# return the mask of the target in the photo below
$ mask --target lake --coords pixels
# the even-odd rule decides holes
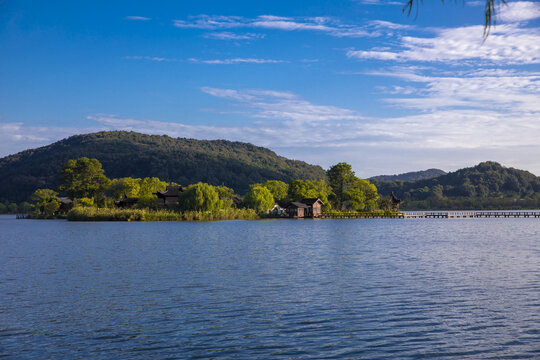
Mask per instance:
[[[146,223],[82,223],[62,221],[19,220],[6,216],[0,217],[0,359],[166,359],[204,358],[226,359],[323,358],[370,359],[538,359],[540,355],[540,219],[446,219],[296,220]]]

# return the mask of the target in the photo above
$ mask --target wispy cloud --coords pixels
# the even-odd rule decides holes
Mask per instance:
[[[252,117],[259,118],[282,120],[291,120],[301,122],[313,122],[343,120],[359,120],[364,118],[352,110],[326,105],[317,105],[305,100],[290,92],[263,90],[245,90],[223,89],[208,87],[204,87],[200,89],[209,95],[241,102],[249,109],[249,113]]]
[[[457,63],[463,60],[473,60],[486,63],[509,64],[534,64],[540,62],[540,28],[521,28],[515,25],[501,25],[492,31],[488,39],[483,44],[483,26],[473,26],[443,29],[434,29],[435,36],[430,38],[424,38],[408,36],[401,36],[398,49],[381,51],[376,49],[362,50],[349,50],[346,54],[349,58],[360,59],[370,59],[404,61],[443,62],[448,63]]]
[[[151,18],[140,16],[127,16],[123,18],[127,20],[143,21],[147,21],[151,20]]]
[[[131,60],[143,60],[147,61],[164,62],[171,62],[178,61],[178,59],[161,57],[153,56],[126,56],[122,58],[124,59]]]
[[[389,0],[354,0],[355,2],[366,5],[398,5],[403,6],[404,4],[404,2],[395,1]]]
[[[221,59],[205,60],[190,58],[189,61],[194,63],[215,64],[225,65],[244,64],[270,64],[283,63],[288,61],[280,60],[269,59],[247,58],[241,58]]]
[[[246,33],[238,34],[231,32],[213,32],[202,35],[206,38],[211,39],[231,41],[252,40],[261,39],[265,37],[265,34],[251,33]]]
[[[499,19],[505,22],[520,22],[527,21],[535,19],[540,18],[540,3],[534,2],[519,1],[517,2],[508,2],[505,6],[501,6],[498,13],[499,15]]]
[[[338,37],[361,37],[377,35],[363,27],[355,25],[344,24],[337,20],[329,17],[286,17],[270,15],[262,15],[255,18],[248,18],[236,16],[220,16],[200,15],[189,18],[189,20],[173,20],[173,26],[186,29],[199,29],[212,30],[242,28],[252,28],[287,31],[315,31]]]
[[[107,128],[101,126],[78,127],[70,126],[66,127],[60,126],[50,126],[30,125],[20,122],[5,122],[0,124],[0,156],[4,156],[28,149],[46,145],[61,139],[75,134],[86,133],[104,130]]]
[[[418,109],[424,111],[449,108],[468,108],[483,111],[487,110],[498,111],[502,114],[529,114],[534,113],[540,116],[540,103],[537,96],[540,92],[540,72],[523,72],[505,71],[498,69],[477,70],[464,72],[457,72],[452,76],[420,74],[405,69],[395,68],[391,71],[374,74],[396,77],[411,83],[419,83],[424,84],[421,97],[387,99],[386,101],[404,107]]]

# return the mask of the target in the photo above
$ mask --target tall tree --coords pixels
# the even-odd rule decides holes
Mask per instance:
[[[262,185],[268,189],[272,194],[274,198],[274,200],[278,202],[282,202],[286,199],[289,186],[288,184],[282,181],[276,180],[269,180],[262,184]]]
[[[128,197],[138,197],[141,188],[140,183],[141,179],[136,179],[129,177],[124,178],[116,179],[111,180],[109,188],[107,192],[115,199],[118,200],[122,198],[125,194]]]
[[[329,201],[329,196],[333,195],[332,188],[323,180],[312,181],[308,180],[293,180],[289,186],[288,193],[287,197],[289,201],[300,201],[306,198],[319,198],[323,201],[325,209],[331,208],[331,205]]]
[[[344,208],[344,204],[347,199],[347,196],[345,192],[350,186],[352,182],[356,179],[355,174],[352,170],[351,165],[343,162],[338,163],[329,168],[327,172],[327,176],[329,180],[329,183],[332,188],[334,194],[331,199],[335,201],[334,202],[336,207],[341,210]]]
[[[355,177],[344,192],[344,197],[348,204],[348,208],[356,210],[371,210],[375,208],[379,197],[376,187],[368,181],[363,179],[357,178]]]
[[[247,206],[259,212],[269,211],[274,205],[274,198],[270,190],[259,184],[257,184],[250,187],[250,190],[245,194],[244,201]]]
[[[85,197],[90,198],[96,198],[100,199],[104,197],[104,192],[109,184],[109,180],[104,174],[101,163],[96,159],[91,159],[84,157],[75,160],[69,160],[64,166],[60,174],[60,182],[59,191],[63,191],[72,199]]]
[[[59,209],[60,205],[56,196],[59,194],[53,190],[49,189],[37,189],[33,194],[31,198],[34,203],[33,206],[36,214],[42,215],[52,215]]]

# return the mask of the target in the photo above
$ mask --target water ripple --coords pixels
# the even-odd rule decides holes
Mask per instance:
[[[207,223],[71,223],[63,221],[1,221],[0,263],[0,358],[15,359],[116,359],[120,358],[201,359],[335,358],[364,359],[538,359],[540,336],[540,276],[539,222],[528,219],[479,219],[472,221],[438,221],[362,220],[225,222]]]

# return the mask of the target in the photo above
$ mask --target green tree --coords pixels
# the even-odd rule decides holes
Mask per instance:
[[[122,199],[125,194],[128,197],[138,197],[140,192],[141,186],[141,179],[137,179],[129,177],[124,178],[116,179],[111,180],[108,191],[112,196],[116,200]]]
[[[431,190],[431,192],[432,196],[436,198],[441,199],[444,197],[444,188],[442,185],[438,184],[434,186],[433,186]]]
[[[58,189],[66,193],[69,197],[73,199],[85,197],[90,198],[95,198],[99,200],[103,199],[105,190],[108,188],[109,181],[105,175],[100,162],[96,159],[91,159],[83,157],[76,160],[69,160],[64,166],[60,174],[60,185]]]
[[[56,199],[52,199],[51,201],[47,202],[44,206],[43,213],[46,215],[53,215],[59,210],[60,206],[60,202]]]
[[[250,190],[246,194],[244,198],[244,202],[248,207],[253,209],[258,212],[264,212],[269,210],[273,207],[274,203],[274,198],[272,194],[268,188],[259,184],[257,184],[250,187]]]
[[[267,180],[266,182],[262,184],[265,187],[270,191],[275,201],[279,203],[283,203],[286,200],[288,191],[289,185],[282,181],[276,180]]]
[[[32,205],[28,202],[23,202],[19,204],[18,208],[18,212],[22,214],[26,214],[30,213],[31,209],[32,209]]]
[[[8,206],[8,212],[11,214],[16,214],[18,211],[18,207],[16,203],[10,203]]]
[[[184,210],[207,211],[213,212],[219,210],[221,207],[221,203],[218,192],[213,186],[206,183],[200,183],[202,182],[190,186],[182,193],[180,201]]]
[[[347,189],[351,186],[352,182],[356,179],[355,174],[352,170],[351,165],[341,162],[329,168],[327,172],[327,176],[334,195],[330,198],[334,201],[335,207],[341,210],[344,208],[345,201],[347,201],[350,194],[346,193]]]
[[[348,204],[348,208],[356,210],[371,210],[377,207],[377,201],[379,197],[376,187],[368,181],[363,179],[358,178],[354,178],[349,184],[347,188],[344,192],[344,198]]]
[[[293,180],[289,185],[288,193],[287,197],[289,201],[300,201],[305,198],[320,198],[323,202],[325,208],[332,208],[328,199],[332,194],[332,188],[323,180],[312,181],[308,180]]]
[[[35,210],[36,214],[52,215],[59,209],[60,205],[56,197],[57,197],[58,193],[53,190],[49,189],[37,189],[33,194],[31,198],[34,203],[33,206]]]
[[[8,209],[6,205],[2,203],[0,203],[0,214],[4,214],[8,212]]]
[[[165,191],[168,184],[156,177],[147,177],[139,180],[140,184],[140,190],[138,195],[141,197],[148,196],[153,196],[155,197],[154,193],[159,192]]]
[[[83,207],[94,207],[95,205],[94,198],[86,198],[82,197],[84,198],[78,198],[75,203],[76,203],[76,205]]]
[[[222,185],[220,186],[216,186],[214,187],[215,189],[218,193],[219,198],[221,202],[221,208],[226,209],[231,208],[233,204],[233,199],[236,195],[235,196],[234,190],[228,187]]]

